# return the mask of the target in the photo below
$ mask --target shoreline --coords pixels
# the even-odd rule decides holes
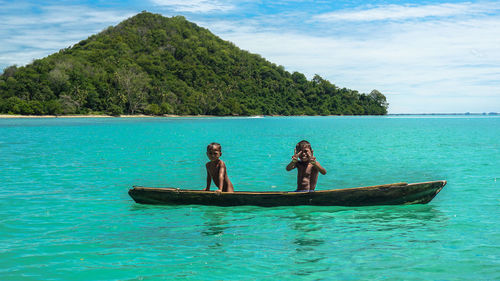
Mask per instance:
[[[0,114],[0,119],[13,119],[20,118],[18,119],[29,118],[41,118],[39,119],[46,118],[143,118],[166,117],[174,118],[185,117],[218,117],[220,116],[204,115],[169,115],[171,114],[158,116],[148,115],[123,115],[117,116],[92,114],[78,115],[20,115]]]
[[[116,116],[97,114],[71,115],[28,115],[0,114],[0,119],[26,119],[33,118],[31,119],[56,118],[212,118],[216,117],[229,118],[239,118],[243,117],[248,118],[273,117],[318,117],[322,115],[263,115],[241,116],[227,116],[205,115],[176,115],[172,114],[156,115],[146,115],[142,114],[134,115],[124,115]],[[334,116],[339,117],[352,117],[375,116],[383,117],[400,116],[499,116],[500,113],[494,112],[487,113],[417,113],[395,113],[383,115],[327,115],[322,117],[330,117]]]

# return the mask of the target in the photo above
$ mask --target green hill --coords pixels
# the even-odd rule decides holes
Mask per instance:
[[[202,28],[180,16],[169,18],[147,12],[143,12],[72,46],[23,67],[12,66],[5,69],[0,78],[0,113],[23,114],[78,114],[99,113],[116,115],[125,114],[236,115],[339,115],[386,114],[388,105],[384,95],[375,90],[368,94],[361,94],[356,91],[338,87],[317,75],[309,82],[303,74],[297,72],[291,73],[259,56],[240,49],[230,42],[222,40],[206,29]]]

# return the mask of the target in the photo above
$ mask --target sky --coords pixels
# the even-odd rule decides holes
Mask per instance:
[[[500,1],[368,1],[346,0],[331,1],[283,0],[274,1],[222,0],[160,0],[56,1],[0,0],[0,71],[11,65],[23,66],[72,45],[143,11],[157,13],[167,17],[180,15],[243,49],[261,56],[291,72],[297,71],[303,73],[310,79],[316,74],[340,87],[368,93],[375,89],[383,93],[389,102],[389,113],[465,113],[500,112]]]

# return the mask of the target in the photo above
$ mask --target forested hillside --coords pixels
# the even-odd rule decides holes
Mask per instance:
[[[353,90],[338,87],[317,75],[310,81],[302,74],[297,72],[291,73],[259,56],[240,49],[230,42],[222,40],[206,29],[202,28],[180,16],[169,18],[145,12],[139,14],[65,49],[23,67],[12,66],[5,69],[0,78],[0,113],[21,114],[81,114],[98,113],[116,115],[124,114],[233,115],[340,115],[386,114],[388,105],[384,95],[375,90],[368,94],[363,94]]]

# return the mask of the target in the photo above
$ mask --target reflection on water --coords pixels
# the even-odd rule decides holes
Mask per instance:
[[[200,233],[205,236],[219,236],[223,235],[225,230],[229,228],[228,224],[229,222],[225,219],[226,215],[223,211],[213,210],[209,210],[204,212],[202,216],[204,220],[203,224],[204,230]]]
[[[200,225],[200,229],[201,237],[204,241],[203,243],[205,248],[210,255],[220,256],[221,257],[227,255],[229,241],[224,241],[229,237],[225,233],[228,229],[230,227],[230,223],[227,219],[227,215],[222,209],[216,208],[207,207],[202,213],[201,217],[202,221],[202,225]]]
[[[293,208],[292,211],[293,216],[290,217],[288,223],[295,237],[293,238],[294,252],[291,257],[296,265],[292,274],[300,276],[308,276],[315,273],[329,270],[331,268],[328,266],[320,263],[325,260],[327,256],[324,250],[325,239],[322,238],[323,234],[322,232],[323,228],[322,224],[317,222],[320,220],[320,216],[317,216],[306,208],[297,208]]]
[[[450,216],[429,205],[357,207],[318,207],[310,206],[267,208],[246,206],[233,208],[202,206],[151,206],[134,204],[130,208],[133,218],[141,221],[141,230],[147,233],[152,240],[163,245],[149,245],[180,261],[188,258],[176,255],[177,249],[181,249],[191,257],[204,257],[198,265],[208,270],[229,258],[233,262],[240,264],[246,261],[260,266],[257,272],[274,271],[280,268],[299,279],[320,279],[342,277],[330,274],[334,272],[342,272],[347,266],[357,270],[368,260],[382,260],[394,257],[409,259],[410,251],[418,251],[431,243],[439,247],[436,243],[443,241],[443,233],[447,232]]]
[[[354,209],[349,215],[343,218],[345,223],[372,231],[398,231],[396,230],[416,231],[423,229],[441,227],[447,222],[447,217],[439,211],[428,205],[417,205],[415,206],[385,206],[361,208]]]
[[[290,255],[291,260],[297,265],[292,273],[297,276],[307,276],[307,278],[315,278],[327,272],[340,270],[339,264],[346,264],[345,260],[339,260],[334,253],[351,253],[350,263],[359,264],[360,260],[357,254],[361,251],[373,251],[376,256],[392,250],[404,253],[409,244],[434,243],[440,241],[431,237],[439,237],[439,233],[445,230],[449,218],[444,214],[430,205],[417,205],[415,206],[382,206],[355,208],[337,207],[313,207],[309,206],[290,208],[290,213],[285,216],[289,230],[293,237]],[[420,237],[419,233],[426,233],[425,238]],[[436,233],[436,236],[428,234]]]

